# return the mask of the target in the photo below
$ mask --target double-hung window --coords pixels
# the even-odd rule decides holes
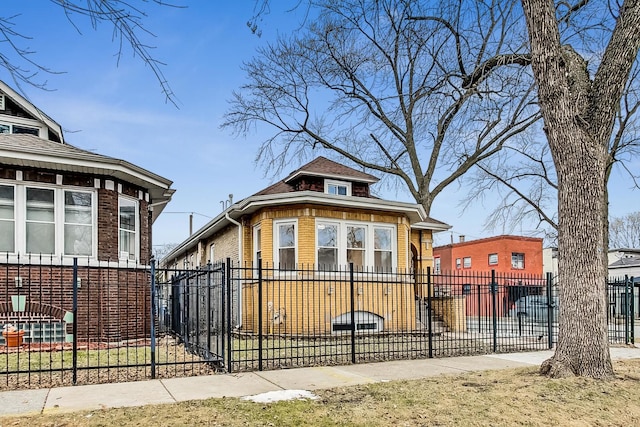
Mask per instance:
[[[434,260],[434,274],[440,274],[441,272],[441,258],[439,257],[435,257]]]
[[[351,225],[347,225],[347,263],[353,263],[356,269],[361,269],[365,266],[366,250],[366,227]]]
[[[0,252],[6,252],[13,253],[15,250],[15,238],[16,234],[15,219],[15,187],[10,185],[0,185]]]
[[[393,229],[390,227],[373,226],[374,236],[374,267],[377,269],[391,270],[393,266],[393,243],[392,239],[393,235]]]
[[[119,247],[120,259],[125,260],[133,261],[137,260],[138,246],[139,224],[137,211],[138,207],[137,201],[120,196],[119,201]]]
[[[262,258],[262,248],[261,233],[261,229],[260,225],[256,225],[253,230],[254,252],[254,259],[255,267],[257,267],[259,262]]]
[[[322,270],[330,270],[353,263],[356,269],[372,268],[389,270],[394,267],[395,251],[395,227],[386,225],[335,221],[327,220],[316,220],[316,244],[317,256],[316,260],[318,268]]]
[[[335,223],[319,222],[317,224],[317,264],[319,269],[334,269],[338,263],[338,230],[339,224]]]
[[[294,270],[296,266],[296,251],[297,233],[296,229],[297,223],[293,220],[286,221],[274,222],[274,234],[276,238],[275,247],[275,255],[274,260],[281,270]]]
[[[515,269],[524,269],[525,257],[524,253],[512,253],[512,268]]]
[[[64,253],[67,255],[91,256],[93,245],[93,221],[92,198],[92,193],[79,191],[70,191],[66,190],[64,193]]]
[[[55,220],[56,213],[55,208],[55,189],[26,187],[26,252],[34,254],[54,254],[56,245]]]

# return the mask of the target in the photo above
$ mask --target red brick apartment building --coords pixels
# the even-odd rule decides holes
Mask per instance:
[[[501,235],[492,237],[469,241],[464,241],[464,236],[460,237],[460,242],[433,248],[434,264],[434,272],[461,270],[484,272],[494,270],[499,273],[543,274],[543,238],[538,238],[508,235]]]
[[[488,315],[493,309],[490,301],[492,297],[488,291],[487,282],[490,278],[491,271],[495,270],[496,280],[500,286],[497,311],[499,315],[506,315],[518,299],[527,295],[544,293],[543,266],[543,239],[510,235],[500,235],[466,242],[462,235],[459,242],[433,248],[434,264],[434,273],[441,276],[434,281],[436,288],[440,285],[445,293],[464,296],[466,301],[466,314],[471,316],[480,315]]]

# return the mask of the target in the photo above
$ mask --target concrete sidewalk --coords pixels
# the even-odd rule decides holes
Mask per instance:
[[[171,403],[212,398],[251,396],[271,391],[290,390],[313,390],[396,380],[425,378],[438,375],[539,365],[552,355],[552,351],[461,357],[397,361],[341,366],[303,368],[233,374],[227,374],[121,383],[0,392],[0,416],[65,412]],[[640,358],[640,347],[613,347],[610,354],[614,360]]]

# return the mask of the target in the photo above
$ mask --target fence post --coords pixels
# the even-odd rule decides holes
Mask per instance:
[[[432,317],[432,287],[431,268],[429,265],[427,268],[427,310],[428,332],[428,357],[433,359],[433,340]]]
[[[354,276],[354,264],[349,262],[350,280],[350,303],[351,325],[351,361],[354,365],[356,362],[355,336],[356,327],[355,320],[355,307]]]
[[[212,317],[211,304],[212,293],[214,288],[212,284],[213,268],[211,261],[209,261],[206,266],[207,270],[207,279],[206,296],[207,300],[206,307],[206,316],[204,316],[207,321],[206,325],[207,337],[207,350],[213,355],[212,348],[211,338],[212,336],[212,324],[214,321],[213,317]],[[218,339],[216,339],[216,344],[215,355],[218,356],[219,352],[218,345]],[[222,333],[222,331],[216,331],[216,334]],[[216,324],[218,319],[215,319]]]
[[[630,318],[631,340],[631,344],[635,344],[635,311],[636,313],[635,306],[634,287],[635,281],[633,275],[630,279]]]
[[[155,324],[156,302],[157,293],[156,290],[156,282],[155,259],[151,258],[151,286],[150,321],[150,335],[151,341],[150,345],[151,371],[151,378],[154,379],[156,378],[156,331]]]
[[[553,348],[553,324],[554,320],[553,313],[555,306],[553,303],[552,287],[553,283],[553,276],[551,272],[547,272],[546,275],[547,297],[547,320],[548,348],[551,349]]]
[[[629,280],[628,275],[625,275],[624,282],[624,314],[625,336],[625,344],[630,344],[630,328],[629,330],[630,322],[629,318],[630,314],[630,299],[629,301],[630,291]]]
[[[258,345],[259,359],[259,371],[263,371],[263,317],[263,305],[262,272],[262,259],[258,259],[258,337],[259,341]]]
[[[222,303],[223,311],[226,303],[226,319],[223,313],[223,331],[227,330],[227,359],[228,363],[227,372],[232,374],[232,350],[233,346],[232,339],[231,310],[232,305],[231,284],[231,259],[227,257],[226,262],[225,271],[226,271],[223,283],[222,296]],[[225,292],[224,285],[227,287]],[[226,292],[226,299],[225,297],[225,293]]]
[[[495,275],[495,271],[493,268],[491,271],[491,286],[492,301],[493,331],[493,352],[496,353],[497,351],[497,285]]]
[[[73,257],[73,277],[72,275],[73,282],[73,322],[72,329],[73,333],[72,354],[72,384],[77,386],[77,336],[78,324],[77,320],[78,310],[78,286],[77,288],[78,280],[78,261],[77,257]]]

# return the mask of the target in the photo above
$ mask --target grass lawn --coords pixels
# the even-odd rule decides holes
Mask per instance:
[[[615,366],[617,376],[615,380],[603,382],[577,378],[553,380],[538,375],[536,368],[530,368],[480,372],[454,376],[442,376],[412,381],[400,381],[317,391],[318,400],[286,401],[268,404],[258,403],[229,398],[132,408],[13,418],[0,418],[0,426],[116,426],[125,425],[148,426],[297,426],[302,425],[325,426],[418,426],[480,425],[503,426],[519,425],[534,426],[640,426],[640,359],[617,362]]]

